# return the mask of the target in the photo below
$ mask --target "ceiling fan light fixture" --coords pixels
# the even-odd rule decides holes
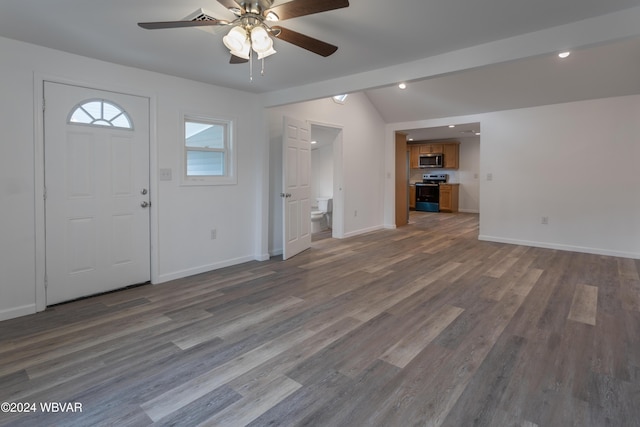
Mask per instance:
[[[265,54],[273,50],[273,41],[264,28],[260,26],[258,26],[251,29],[251,46],[254,51],[259,54]],[[274,51],[268,54],[276,53]]]
[[[239,51],[231,50],[230,49],[230,54],[239,58],[246,59],[246,60],[250,59],[250,46],[247,42],[247,44],[244,49]]]
[[[274,22],[279,20],[279,16],[275,13],[271,11],[270,11],[266,14],[265,18],[267,21],[271,21]]]
[[[265,51],[261,52],[257,52],[257,58],[259,59],[263,59],[276,53],[278,52],[272,47],[271,48]]]
[[[223,37],[223,42],[226,47],[232,52],[243,52],[248,45],[250,48],[250,44],[246,30],[238,26],[236,26],[231,29],[227,35]]]

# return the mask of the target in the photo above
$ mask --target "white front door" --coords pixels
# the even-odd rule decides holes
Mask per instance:
[[[284,191],[281,195],[283,199],[283,259],[289,258],[311,247],[311,230],[310,175],[311,163],[310,126],[304,122],[285,116],[283,135],[283,183]]]
[[[45,186],[46,298],[49,305],[149,281],[150,277],[149,112],[149,98],[49,82],[44,82],[45,108],[44,117],[45,153]],[[118,107],[128,115],[132,128],[126,128],[126,123],[114,107]],[[93,124],[76,122],[73,111],[87,121],[96,120]],[[86,111],[75,108],[85,104]]]

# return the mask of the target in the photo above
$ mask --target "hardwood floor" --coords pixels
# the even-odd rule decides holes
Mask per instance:
[[[0,425],[23,426],[173,425],[252,426],[274,425],[283,426],[636,426],[640,425],[640,261],[478,241],[478,216],[471,214],[412,213],[410,225],[394,230],[382,230],[343,240],[323,239],[314,241],[313,248],[287,261],[252,262],[160,285],[138,287],[57,306],[36,315],[0,322],[0,402],[35,404],[35,413],[0,412]],[[83,412],[43,411],[41,403],[64,402]]]

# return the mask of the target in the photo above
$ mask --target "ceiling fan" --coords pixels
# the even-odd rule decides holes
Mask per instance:
[[[228,34],[222,39],[225,45],[230,51],[231,55],[230,64],[250,62],[253,56],[252,52],[256,53],[258,59],[263,59],[275,53],[272,36],[288,42],[324,57],[331,56],[338,48],[336,46],[283,27],[269,24],[284,20],[341,8],[350,6],[348,0],[293,0],[289,2],[273,6],[274,0],[216,0],[236,16],[236,20],[230,21],[212,18],[205,20],[189,20],[137,23],[141,27],[147,29],[158,29],[205,26],[228,26],[232,27]]]

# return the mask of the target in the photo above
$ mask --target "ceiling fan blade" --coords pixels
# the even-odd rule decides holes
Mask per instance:
[[[228,9],[237,9],[241,12],[239,13],[244,13],[245,9],[238,3],[234,0],[218,0],[218,2]]]
[[[293,1],[278,5],[264,11],[264,16],[266,16],[270,13],[274,13],[278,16],[279,20],[283,20],[322,12],[347,7],[349,6],[349,0],[291,0]]]
[[[273,26],[272,30],[279,30],[280,32],[277,36],[277,38],[293,44],[300,47],[322,56],[327,57],[334,53],[338,48],[338,47],[322,41],[288,29],[278,26]]]
[[[232,54],[229,62],[231,64],[240,64],[245,63],[249,61],[248,59],[241,58]]]
[[[182,20],[180,21],[174,21],[152,22],[146,22],[138,23],[139,26],[145,29],[160,29],[173,28],[190,27],[207,26],[228,25],[229,23],[228,21],[220,20],[206,20],[186,21]]]

